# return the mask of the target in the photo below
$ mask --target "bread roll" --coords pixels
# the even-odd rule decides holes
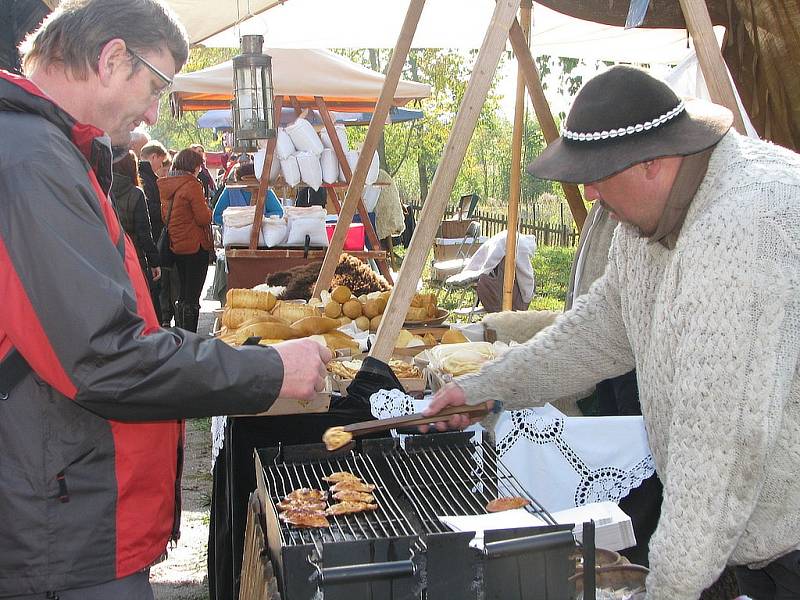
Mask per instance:
[[[222,322],[224,326],[231,330],[239,328],[244,323],[256,319],[262,319],[265,321],[276,320],[268,311],[251,308],[234,308],[227,305],[223,312],[223,317]]]
[[[281,301],[277,303],[271,313],[278,317],[288,325],[308,316],[316,316],[320,315],[319,310],[314,307],[305,304]]]
[[[233,308],[252,308],[269,311],[274,307],[277,301],[276,297],[272,293],[246,289],[236,288],[228,290],[226,297],[226,306]]]
[[[323,316],[311,316],[305,317],[293,323],[292,328],[300,332],[305,336],[320,334],[339,328],[339,320]]]

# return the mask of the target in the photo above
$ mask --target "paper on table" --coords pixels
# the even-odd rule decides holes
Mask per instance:
[[[629,516],[612,502],[600,502],[552,513],[553,519],[560,524],[575,524],[573,532],[580,543],[582,536],[582,523],[594,519],[596,527],[596,546],[612,550],[619,550],[633,546],[636,542]],[[517,509],[502,512],[480,515],[454,516],[438,516],[439,520],[454,531],[476,531],[476,536],[471,545],[481,547],[483,539],[483,531],[488,530],[540,526],[547,525],[544,521],[523,509]]]
[[[487,530],[505,529],[512,528],[542,526],[546,524],[543,520],[528,512],[524,509],[516,509],[501,512],[478,515],[452,516],[437,516],[439,520],[454,531],[475,531],[476,535],[470,545],[476,547],[483,547],[483,532]]]

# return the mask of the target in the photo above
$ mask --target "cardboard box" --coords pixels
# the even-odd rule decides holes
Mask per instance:
[[[465,219],[458,219],[454,220],[445,220],[441,222],[437,236],[443,238],[463,238],[465,235],[470,225],[475,220]]]
[[[426,379],[424,370],[419,378],[397,378],[407,393],[411,395],[422,395],[426,388]],[[348,386],[352,383],[353,379],[341,377],[329,372],[329,379],[333,390],[345,394]],[[344,362],[352,360],[362,360],[368,355],[364,354],[359,354],[348,357],[336,358],[335,361]],[[407,356],[393,354],[392,358],[402,360],[412,365],[411,356]]]

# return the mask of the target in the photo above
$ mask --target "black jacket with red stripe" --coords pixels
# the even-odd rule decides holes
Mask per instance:
[[[0,404],[0,596],[38,593],[83,587],[123,577],[148,567],[163,553],[171,536],[177,536],[182,418],[265,411],[273,402],[282,383],[283,367],[277,352],[256,347],[236,349],[185,331],[160,329],[134,248],[122,229],[107,196],[111,180],[111,154],[108,139],[96,128],[78,123],[55,105],[29,81],[0,70],[0,360],[15,347],[32,369]]]

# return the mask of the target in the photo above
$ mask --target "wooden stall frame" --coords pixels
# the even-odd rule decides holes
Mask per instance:
[[[546,141],[550,143],[559,136],[542,88],[540,77],[524,32],[516,16],[521,0],[497,0],[495,9],[443,154],[422,209],[409,251],[401,268],[398,282],[392,294],[377,332],[377,338],[369,355],[385,362],[389,359],[423,268],[427,253],[443,215],[460,165],[472,136],[480,109],[477,104],[481,99],[485,100],[490,80],[496,69],[505,39],[509,39],[522,72]],[[723,65],[707,59],[711,55],[721,56],[715,40],[708,11],[702,0],[680,0],[681,6],[698,50],[698,57],[706,55],[705,62],[710,63],[704,73],[707,79],[719,76],[729,83]],[[586,210],[577,187],[571,184],[562,184],[578,228],[582,229],[586,216]],[[713,51],[708,46],[713,40]]]
[[[425,0],[411,0],[396,44],[392,54],[380,96],[374,110],[355,170],[352,175],[332,238],[312,295],[317,298],[321,297],[321,292],[328,289],[333,277],[339,256],[344,246],[345,239],[354,214],[358,205],[363,206],[361,199],[367,172],[378,144],[410,48],[412,39],[425,4]],[[345,159],[342,164],[343,168],[350,168]],[[331,132],[331,139],[337,138],[335,132]]]
[[[504,271],[502,310],[508,311],[513,309],[513,291],[515,279],[516,263],[516,246],[518,233],[519,209],[521,190],[522,148],[522,138],[524,126],[525,104],[525,90],[524,75],[518,61],[515,102],[515,109],[512,138],[512,151],[508,208],[508,222],[506,246],[506,267]],[[530,48],[530,35],[532,0],[522,0],[520,12],[521,25],[526,37],[526,46]]]
[[[387,363],[390,356],[423,269],[427,254],[442,218],[458,172],[495,72],[511,26],[520,5],[520,0],[498,0],[468,83],[440,162],[433,179],[407,254],[402,265],[398,281],[392,293],[377,332],[377,337],[369,355]]]

